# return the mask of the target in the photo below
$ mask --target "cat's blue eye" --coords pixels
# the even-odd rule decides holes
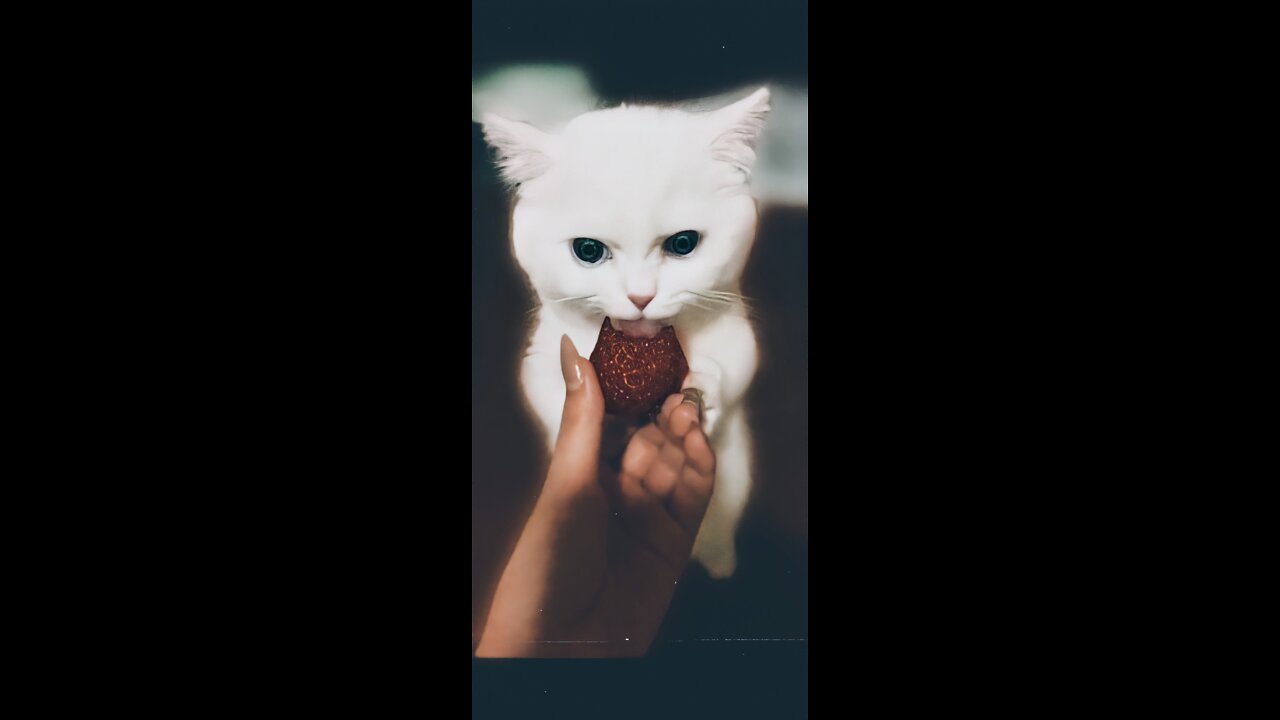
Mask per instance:
[[[688,255],[697,246],[699,239],[699,235],[696,231],[688,230],[673,235],[666,240],[664,244],[664,249],[669,253],[681,256]]]
[[[572,248],[576,257],[583,262],[589,264],[596,264],[608,258],[608,249],[604,244],[596,240],[589,238],[575,238],[572,243]]]

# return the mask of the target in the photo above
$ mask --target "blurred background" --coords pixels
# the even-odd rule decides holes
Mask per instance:
[[[652,653],[668,651],[678,643],[730,638],[807,639],[807,387],[807,5],[803,2],[610,2],[473,0],[472,247],[472,623],[474,648],[499,575],[538,490],[547,460],[537,428],[522,406],[517,380],[518,360],[526,340],[532,298],[508,245],[511,199],[501,185],[476,120],[487,110],[552,132],[578,113],[623,102],[681,103],[693,108],[722,106],[765,84],[772,89],[772,110],[761,145],[752,190],[761,200],[761,220],[756,244],[746,270],[743,292],[754,301],[762,364],[745,402],[756,443],[756,481],[738,536],[738,570],[730,580],[712,581],[696,562],[686,571]]]

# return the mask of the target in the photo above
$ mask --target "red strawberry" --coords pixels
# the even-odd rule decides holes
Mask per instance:
[[[687,361],[672,326],[663,327],[654,337],[630,337],[613,327],[609,318],[605,318],[596,344],[589,358],[597,373],[604,396],[606,413],[631,420],[641,420],[656,414],[667,397],[680,391],[682,383],[688,371]]]

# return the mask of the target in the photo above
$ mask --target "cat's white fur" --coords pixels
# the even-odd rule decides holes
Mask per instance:
[[[560,336],[566,333],[585,357],[591,353],[606,315],[615,321],[647,319],[674,326],[691,368],[684,385],[704,391],[705,426],[717,455],[715,491],[692,553],[714,577],[730,577],[736,568],[734,536],[751,488],[751,440],[741,402],[757,368],[758,348],[741,296],[740,279],[755,236],[757,208],[748,186],[756,141],[769,108],[769,90],[762,88],[746,98],[716,111],[696,113],[670,108],[625,106],[581,114],[556,135],[490,114],[482,118],[486,138],[495,149],[502,174],[517,190],[511,230],[514,253],[538,297],[537,323],[521,368],[521,383],[528,402],[546,430],[549,445],[554,448],[565,396],[559,361]],[[598,265],[586,266],[572,254],[572,239],[590,237],[606,244],[611,256]],[[678,258],[663,251],[664,240],[684,230],[696,230],[702,238],[692,254]],[[642,311],[627,296],[655,296]]]

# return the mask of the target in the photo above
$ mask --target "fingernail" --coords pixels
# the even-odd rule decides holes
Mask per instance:
[[[567,391],[573,391],[579,388],[583,382],[580,368],[578,363],[579,355],[573,343],[567,335],[562,335],[561,346],[561,357],[562,371]]]

